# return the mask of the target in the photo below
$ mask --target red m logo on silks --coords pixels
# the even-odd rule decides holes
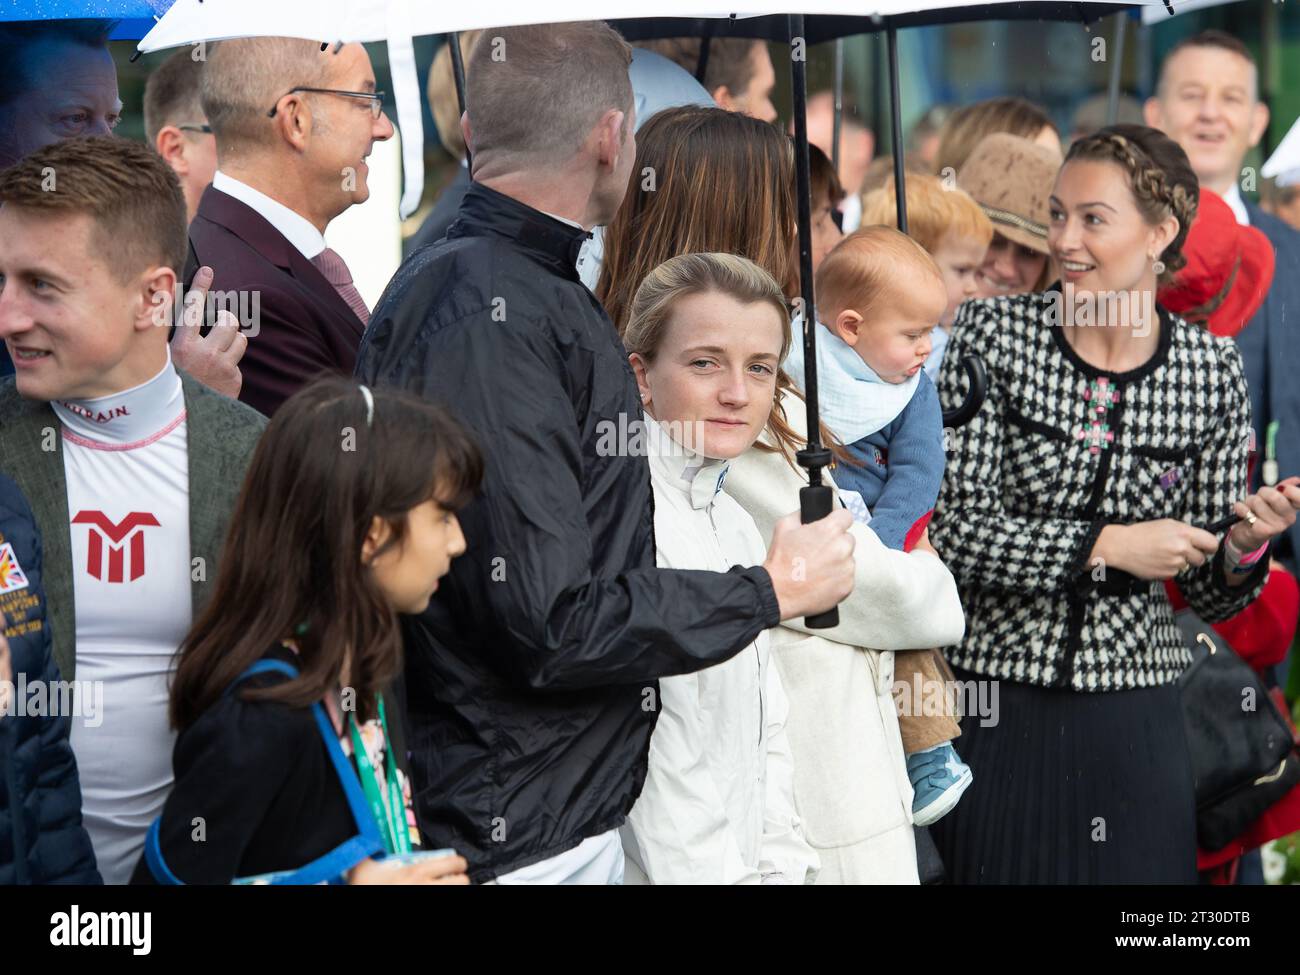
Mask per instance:
[[[112,583],[123,583],[125,547],[122,543],[130,534],[130,570],[129,581],[134,581],[145,573],[144,533],[135,529],[151,526],[160,526],[160,522],[151,513],[131,512],[119,523],[112,522],[103,512],[86,510],[78,513],[72,520],[72,524],[86,524],[90,526],[87,571],[92,577]],[[105,535],[107,538],[107,575],[104,568]]]

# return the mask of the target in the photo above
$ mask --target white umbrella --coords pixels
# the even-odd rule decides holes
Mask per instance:
[[[961,20],[994,15],[1012,17],[1034,16],[1036,9],[1059,18],[1061,10],[1122,9],[1135,3],[1066,4],[1057,0],[1025,0],[1019,3],[990,3],[965,0],[796,0],[726,0],[726,6],[709,7],[718,0],[565,0],[540,5],[533,0],[488,0],[467,4],[385,0],[177,0],[139,44],[142,54],[207,41],[256,36],[289,36],[329,42],[387,42],[403,148],[406,179],[400,206],[403,218],[416,210],[423,181],[423,139],[419,95],[411,37],[472,29],[552,22],[646,18],[693,20],[767,18],[781,27],[793,4],[804,14],[858,23],[858,28],[833,22],[823,36],[811,29],[808,43],[829,37],[862,32],[863,17],[895,21],[902,26],[934,20]]]
[[[1055,0],[990,3],[985,0],[797,0],[793,3],[768,0],[615,0],[561,0],[545,5],[529,0],[491,0],[461,5],[400,0],[251,0],[178,0],[141,43],[141,50],[147,52],[197,41],[246,36],[287,36],[349,42],[374,42],[389,39],[388,20],[392,8],[405,8],[405,17],[415,35],[541,23],[639,18],[738,19],[793,13],[860,18],[918,18],[915,23],[925,22],[927,13],[951,11],[955,20],[989,16],[985,13],[964,17],[962,11],[997,8],[998,16],[1036,16],[1034,8],[1106,6],[1102,4],[1068,4]],[[1116,9],[1147,4],[1163,7],[1161,0],[1108,4]],[[1195,0],[1174,0],[1175,6]]]
[[[1147,6],[1142,10],[1142,20],[1144,25],[1149,25],[1163,21],[1169,17],[1209,7],[1222,5],[1226,2],[1234,2],[1234,0],[1169,0],[1168,4],[1163,3]]]
[[[1293,123],[1286,135],[1261,169],[1261,175],[1268,179],[1300,171],[1300,118]]]

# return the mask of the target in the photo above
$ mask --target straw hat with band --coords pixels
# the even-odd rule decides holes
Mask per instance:
[[[1239,225],[1230,207],[1215,193],[1203,187],[1200,191],[1199,207],[1182,250],[1187,262],[1177,273],[1173,283],[1160,289],[1158,296],[1161,305],[1193,322],[1205,322],[1212,334],[1233,337],[1242,330],[1261,305],[1273,280],[1276,259],[1271,243],[1258,228]]]
[[[1047,234],[1050,217],[1049,199],[1062,160],[1058,154],[1027,139],[1004,133],[996,133],[987,136],[979,142],[957,174],[957,184],[979,203],[998,233],[1010,240],[1042,254],[1048,254]]]

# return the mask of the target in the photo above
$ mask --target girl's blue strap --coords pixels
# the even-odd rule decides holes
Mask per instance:
[[[366,800],[358,778],[350,762],[343,752],[337,734],[322,705],[316,702],[312,708],[317,725],[346,796],[351,811],[359,829],[358,839],[366,851],[361,856],[346,865],[350,867],[364,857],[384,850],[378,827]],[[263,659],[256,662],[243,672],[240,681],[259,673],[274,671],[285,674],[292,678],[298,676],[298,670],[287,662],[271,659]],[[321,860],[327,859],[347,848],[345,844]]]
[[[312,708],[316,722],[345,793],[349,806],[360,832],[330,852],[298,868],[275,878],[274,885],[306,885],[335,881],[364,859],[384,852],[383,844],[359,782],[342,748],[323,707],[318,702]],[[146,863],[159,884],[182,885],[166,864],[160,845],[161,815],[151,825],[147,835],[145,849]],[[231,689],[251,677],[261,673],[276,672],[296,679],[299,671],[287,662],[271,659],[262,659],[248,667],[232,685]]]
[[[233,688],[247,679],[258,674],[269,672],[277,672],[295,679],[299,674],[297,668],[287,662],[274,659],[260,659],[249,666],[231,686],[228,690]]]
[[[382,852],[382,844],[371,846],[360,836],[355,836],[328,853],[293,871],[278,875],[271,881],[271,885],[311,885],[338,881],[353,867],[365,859]]]
[[[166,863],[160,847],[160,837],[161,815],[152,822],[147,833],[145,847],[145,853],[146,863],[156,882],[162,885],[183,885],[182,881],[174,875]]]
[[[322,706],[318,703],[313,705],[313,713],[345,793],[348,803],[358,827],[361,840],[368,846],[380,851],[384,849],[377,824],[366,800],[358,777],[344,753],[333,727]]]

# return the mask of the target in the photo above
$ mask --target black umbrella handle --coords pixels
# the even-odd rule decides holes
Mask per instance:
[[[831,514],[833,507],[833,493],[830,487],[824,484],[802,487],[800,491],[800,503],[801,523],[807,524],[817,521]],[[805,617],[804,622],[809,629],[831,628],[839,625],[838,607],[833,607],[825,612]]]
[[[966,424],[978,413],[987,395],[988,384],[987,371],[983,360],[974,354],[962,357],[961,364],[967,375],[968,381],[968,392],[963,402],[953,409],[944,412],[942,418],[944,428],[955,429]]]

